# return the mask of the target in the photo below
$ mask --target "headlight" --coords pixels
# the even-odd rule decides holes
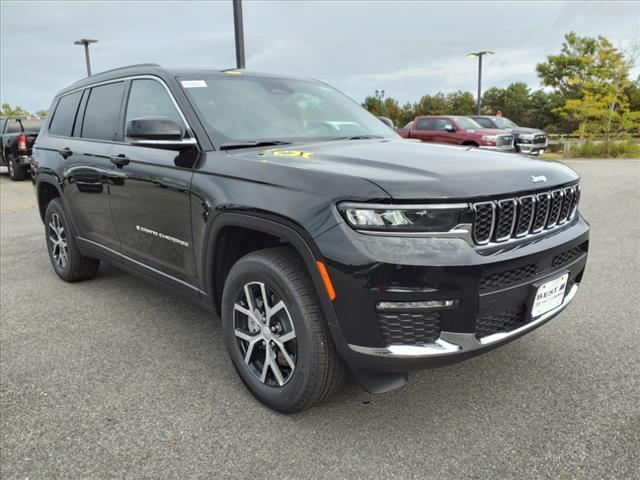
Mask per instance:
[[[448,232],[461,223],[461,214],[469,209],[467,204],[401,205],[382,205],[343,203],[337,206],[346,220],[354,229],[359,230],[409,232]]]
[[[482,138],[483,141],[496,142],[497,138],[497,136],[495,135],[483,135]]]

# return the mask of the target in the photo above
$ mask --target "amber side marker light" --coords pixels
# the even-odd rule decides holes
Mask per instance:
[[[331,301],[335,300],[336,294],[331,281],[326,267],[322,261],[318,260],[317,259],[316,263],[321,276],[328,294]]]

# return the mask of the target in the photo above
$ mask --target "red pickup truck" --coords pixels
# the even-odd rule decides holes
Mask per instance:
[[[484,128],[474,120],[463,116],[420,116],[401,129],[397,129],[397,133],[406,138],[416,139],[426,142],[461,145],[504,151],[514,151],[514,134],[501,130]]]

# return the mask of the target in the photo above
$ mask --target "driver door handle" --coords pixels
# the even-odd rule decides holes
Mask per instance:
[[[119,168],[121,168],[126,165],[130,163],[130,159],[125,156],[124,154],[119,154],[121,155],[114,156],[110,156],[110,161],[114,164]]]

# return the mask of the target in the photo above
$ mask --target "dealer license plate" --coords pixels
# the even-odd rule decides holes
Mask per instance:
[[[536,293],[533,303],[531,317],[535,318],[559,306],[563,301],[568,278],[569,274],[568,273],[560,277],[554,279],[539,286]]]

